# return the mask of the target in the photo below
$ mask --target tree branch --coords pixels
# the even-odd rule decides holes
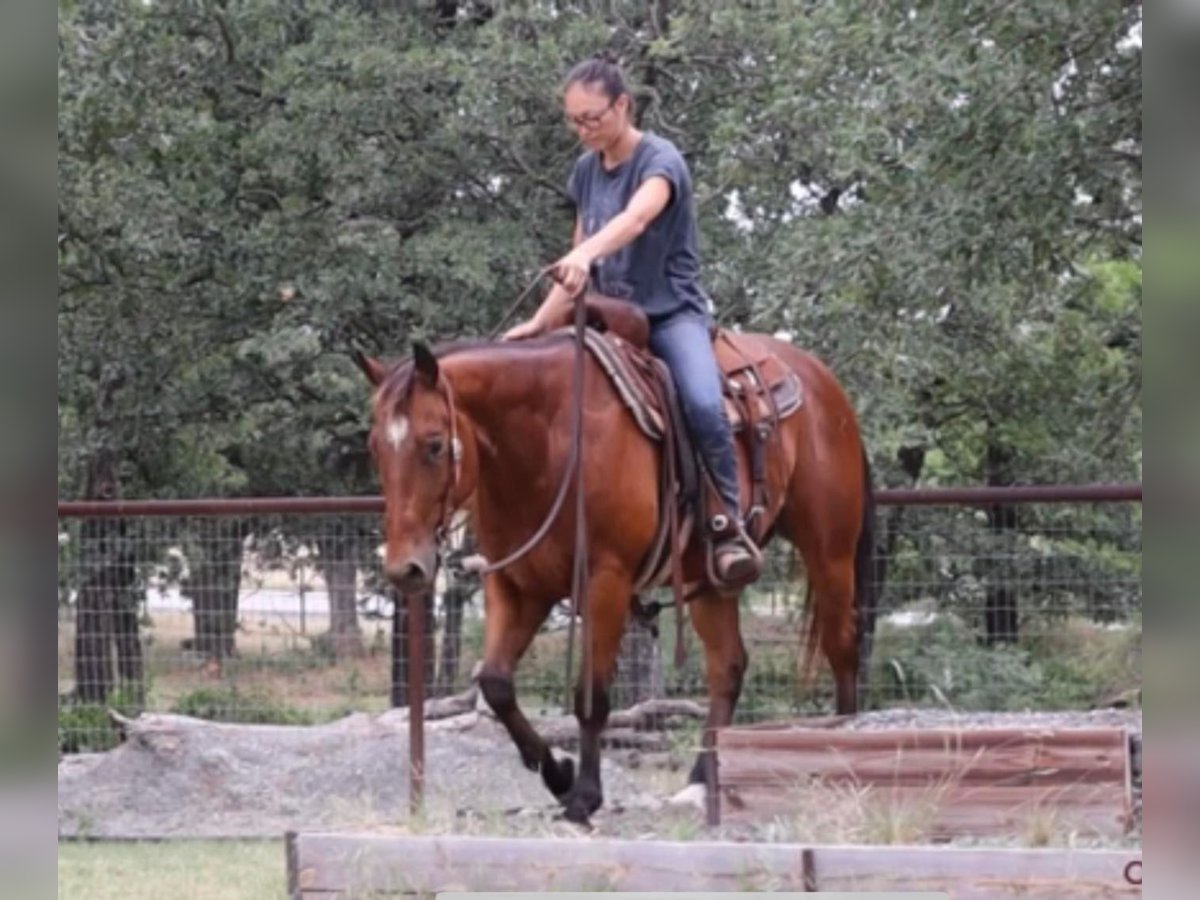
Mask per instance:
[[[212,15],[218,26],[225,49],[226,55],[226,63],[233,64],[236,60],[236,49],[235,42],[227,21],[221,13],[212,9]]]
[[[486,138],[494,147],[500,150],[533,182],[549,190],[564,200],[570,202],[571,198],[564,187],[552,181],[536,171],[526,162],[512,145],[511,141],[489,133]]]

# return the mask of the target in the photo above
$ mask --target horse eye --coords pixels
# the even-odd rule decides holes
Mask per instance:
[[[427,453],[430,459],[436,460],[442,456],[445,451],[445,441],[443,437],[439,436],[431,437],[427,442]]]

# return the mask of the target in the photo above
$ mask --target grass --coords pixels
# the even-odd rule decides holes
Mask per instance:
[[[58,895],[61,900],[158,900],[167,896],[179,900],[247,900],[286,896],[285,851],[283,841],[267,841],[183,841],[132,843],[60,843],[58,857]]]
[[[868,695],[868,709],[895,705],[944,706],[948,700],[959,711],[1084,710],[1104,703],[1113,695],[1141,688],[1141,621],[1133,621],[1130,628],[1113,631],[1078,617],[1028,626],[1019,645],[982,646],[976,639],[976,631],[957,616],[943,615],[928,625],[900,628],[882,621],[877,630]]]
[[[755,839],[773,842],[896,845],[918,844],[930,841],[942,806],[948,795],[961,780],[966,768],[949,770],[921,791],[893,792],[886,787],[862,784],[855,778],[827,783],[820,782],[800,783],[782,790],[798,812],[789,816],[778,816],[769,824],[749,827],[757,832]]]
[[[527,815],[459,815],[449,808],[432,809],[426,817],[404,823],[365,822],[366,829],[389,834],[444,834],[573,839],[617,838],[677,841],[714,840],[814,844],[920,844],[927,835],[943,791],[954,781],[953,774],[943,783],[931,785],[928,795],[899,802],[884,790],[872,790],[851,784],[798,786],[794,793],[798,813],[768,823],[707,829],[698,810],[632,810],[618,815],[602,811],[593,821],[594,830],[589,836],[554,816],[550,805]],[[204,841],[60,843],[58,863],[59,899],[156,900],[162,897],[218,900],[281,897],[285,894],[285,849],[282,841],[229,841]],[[1044,847],[1075,846],[1075,835],[1048,809],[1033,812],[1026,833],[1015,833],[1004,839],[972,841],[973,845]],[[1130,837],[1118,845],[1139,846]]]
[[[867,707],[950,705],[959,710],[1087,709],[1118,695],[1135,695],[1140,685],[1141,626],[1136,618],[1127,629],[1111,630],[1077,617],[1029,624],[1018,647],[983,647],[966,621],[946,614],[928,625],[900,627],[881,620],[877,634]],[[190,613],[156,613],[146,630],[146,695],[143,707],[150,711],[172,711],[220,720],[319,724],[356,711],[378,713],[388,709],[391,672],[386,625],[368,624],[365,629],[366,656],[336,663],[286,621],[244,614],[237,638],[239,654],[214,674],[196,655],[180,650],[180,641],[192,633]],[[798,633],[787,612],[773,616],[758,612],[743,616],[743,633],[752,655],[736,717],[739,724],[829,712],[832,690],[829,668],[820,660],[812,686],[802,686],[797,679]],[[518,671],[518,697],[531,716],[563,713],[567,634],[561,630],[538,635]],[[104,708],[59,704],[59,747],[68,752],[108,749],[119,741]],[[703,654],[693,634],[685,671],[673,667],[674,627],[669,612],[660,624],[663,694],[704,700]],[[460,688],[477,656],[482,637],[480,620],[470,617],[464,624]],[[71,688],[72,622],[63,621],[59,630],[60,694]],[[312,621],[310,636],[328,624]],[[119,697],[104,705],[125,708]]]

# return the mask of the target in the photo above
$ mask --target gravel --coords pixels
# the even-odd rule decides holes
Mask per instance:
[[[147,715],[126,724],[127,741],[108,753],[67,756],[59,764],[58,821],[60,838],[277,837],[290,829],[361,829],[440,830],[474,822],[485,830],[515,826],[522,822],[553,823],[559,808],[536,775],[524,769],[508,736],[489,714],[477,712],[426,723],[426,816],[411,822],[408,807],[408,732],[402,710],[375,716],[357,714],[327,725],[311,727],[232,725],[170,715]],[[848,729],[927,728],[1052,728],[1127,727],[1134,754],[1135,803],[1140,806],[1141,710],[1108,709],[1085,712],[966,713],[935,710],[894,709],[864,713],[851,719],[826,721],[825,727]],[[657,796],[617,761],[630,755],[606,752],[602,766],[606,805],[598,824],[615,814],[628,827],[688,829],[676,822]],[[667,777],[673,790],[683,786],[683,770]]]
[[[1010,712],[962,712],[946,710],[898,708],[866,712],[830,726],[850,730],[873,730],[893,728],[955,728],[962,729],[1007,728],[1057,729],[1064,728],[1124,727],[1139,735],[1142,727],[1142,713],[1136,709],[1102,709],[1087,711],[1046,712],[1042,711]]]
[[[67,756],[59,765],[58,820],[60,837],[277,837],[289,829],[419,826],[408,821],[408,735],[403,717],[388,712],[380,716],[354,715],[328,725],[313,727],[230,725],[170,715],[143,716],[128,725],[128,740],[108,753]],[[535,774],[525,769],[507,736],[490,717],[474,714],[426,725],[426,816],[444,820],[470,814],[487,817],[558,806]],[[607,759],[602,771],[607,802],[634,808],[654,803],[623,770]]]

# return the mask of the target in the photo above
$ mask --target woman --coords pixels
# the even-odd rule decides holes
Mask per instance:
[[[553,266],[556,283],[532,319],[509,330],[504,339],[527,338],[543,332],[548,322],[562,320],[573,298],[591,278],[593,289],[601,294],[628,299],[644,309],[651,325],[650,350],[666,362],[674,378],[692,439],[700,451],[728,513],[727,521],[718,534],[714,560],[718,577],[727,585],[743,586],[760,575],[761,559],[752,549],[741,520],[732,432],[723,407],[720,374],[711,344],[709,303],[700,286],[695,218],[690,173],[680,153],[668,139],[637,129],[632,120],[632,99],[617,64],[599,56],[576,65],[565,80],[563,101],[566,119],[588,151],[577,160],[567,185],[577,211],[571,251]]]

